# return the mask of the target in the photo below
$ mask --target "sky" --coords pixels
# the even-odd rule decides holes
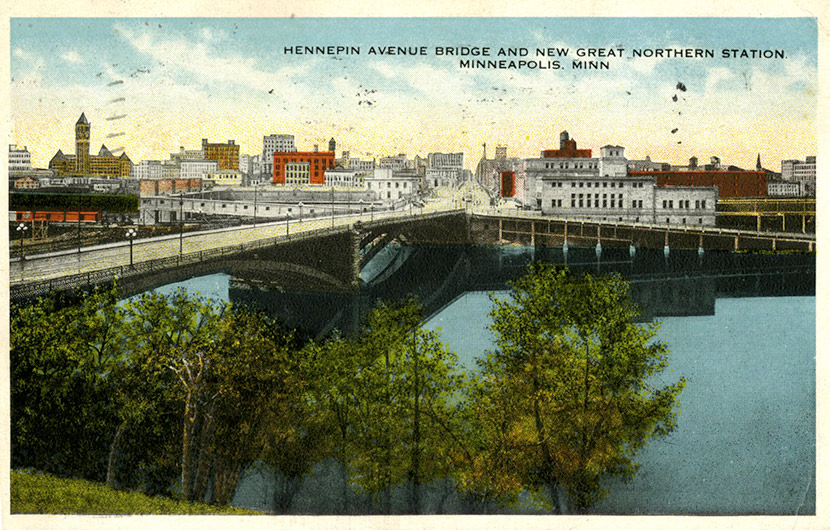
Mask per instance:
[[[299,150],[323,149],[334,136],[338,149],[366,159],[399,153],[464,152],[466,166],[474,170],[485,142],[491,158],[497,145],[508,146],[508,156],[537,157],[540,150],[558,147],[559,132],[566,129],[582,148],[597,150],[605,144],[624,145],[627,158],[645,158],[679,164],[696,155],[702,162],[716,154],[723,162],[753,169],[758,153],[767,169],[780,171],[780,160],[816,155],[817,25],[813,18],[358,18],[204,19],[12,18],[10,54],[12,136],[9,142],[27,146],[36,167],[45,167],[57,150],[74,154],[74,125],[82,111],[91,123],[91,151],[96,154],[102,143],[112,150],[123,147],[134,163],[144,159],[165,159],[180,146],[197,150],[203,138],[219,142],[234,139],[246,154],[259,154],[264,134],[294,134]],[[533,60],[536,48],[568,48],[569,56],[542,60],[559,60],[563,69],[464,69],[456,57],[434,55],[436,46],[490,47],[492,59]],[[622,50],[607,58],[608,70],[575,70],[570,67],[579,48]],[[715,58],[634,58],[633,49],[714,49]],[[361,55],[294,55],[283,52],[286,46],[360,46]],[[784,51],[784,59],[722,59],[721,49],[763,49]],[[369,55],[369,46],[426,46],[427,56]],[[529,48],[531,57],[497,57],[500,47]]]

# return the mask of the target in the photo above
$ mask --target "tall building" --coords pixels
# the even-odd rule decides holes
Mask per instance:
[[[293,135],[281,134],[268,135],[263,137],[263,149],[261,161],[262,166],[261,171],[266,174],[273,174],[273,154],[276,152],[288,153],[286,152],[296,152],[295,140]]]
[[[89,174],[89,161],[90,139],[90,125],[87,120],[83,111],[75,127],[76,133],[76,171],[80,174],[86,175]]]
[[[216,160],[220,170],[239,170],[239,156],[240,152],[239,147],[234,140],[230,140],[226,143],[209,143],[207,139],[202,139],[202,151],[205,160]]]
[[[329,141],[328,146],[328,150],[332,152],[335,152],[336,150],[336,142],[334,138],[332,137]]]
[[[804,194],[814,196],[816,192],[816,156],[807,156],[805,161],[797,160],[782,160],[782,164],[781,177],[783,181],[796,182],[801,183]]]
[[[28,171],[32,169],[31,162],[31,156],[25,145],[21,150],[15,144],[9,144],[8,172],[19,171]]]
[[[129,178],[132,170],[132,163],[126,153],[116,156],[109,151],[105,145],[101,146],[98,155],[90,155],[90,137],[91,127],[83,112],[75,125],[76,141],[76,155],[64,155],[60,149],[49,162],[49,169],[53,170],[59,175],[77,175],[113,178]]]

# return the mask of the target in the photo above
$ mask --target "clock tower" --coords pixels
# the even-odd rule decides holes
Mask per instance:
[[[80,174],[85,175],[89,174],[90,127],[90,126],[83,112],[76,124],[76,171]]]

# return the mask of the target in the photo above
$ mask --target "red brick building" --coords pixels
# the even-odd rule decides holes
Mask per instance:
[[[592,154],[592,149],[577,149],[577,145],[575,139],[570,139],[567,131],[563,131],[560,135],[560,149],[542,150],[542,158],[591,158]]]
[[[286,181],[286,164],[292,162],[305,162],[309,163],[309,183],[313,185],[325,185],[325,170],[334,168],[335,153],[332,151],[318,151],[313,152],[273,152],[273,166],[272,183],[284,185]]]
[[[501,171],[501,197],[515,197],[515,173],[512,171]]]
[[[717,170],[709,171],[702,170],[700,171],[650,171],[644,172],[632,171],[628,173],[633,176],[648,176],[655,177],[657,186],[717,186],[719,198],[748,197],[767,197],[767,176],[765,171],[742,171]]]

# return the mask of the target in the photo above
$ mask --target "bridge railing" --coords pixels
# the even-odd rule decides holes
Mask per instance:
[[[527,211],[507,212],[491,209],[473,210],[472,215],[482,217],[493,217],[507,220],[512,218],[519,219],[566,222],[573,226],[581,223],[593,225],[641,228],[658,231],[685,232],[699,232],[712,234],[755,237],[772,238],[783,240],[815,241],[815,234],[803,234],[795,232],[780,232],[743,230],[699,225],[664,224],[637,222],[629,222],[603,221],[595,219],[582,219],[562,217],[544,216],[539,212]]]
[[[142,261],[129,265],[124,265],[47,279],[28,282],[21,281],[12,283],[10,291],[11,299],[24,299],[73,288],[91,287],[103,283],[109,283],[115,280],[137,277],[175,267],[211,261],[242,252],[266,248],[285,242],[295,242],[347,232],[353,230],[353,223],[331,227],[318,228],[292,234],[273,236],[252,241],[186,253],[179,255]],[[395,215],[388,216],[365,223],[373,225],[382,224],[390,219],[410,218],[414,215],[400,213]],[[420,219],[427,219],[445,216],[459,211],[441,211],[416,215]]]

